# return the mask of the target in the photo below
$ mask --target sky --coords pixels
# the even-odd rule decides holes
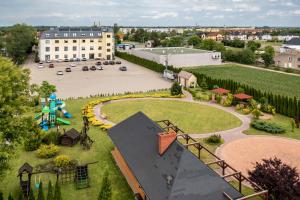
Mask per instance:
[[[215,26],[294,26],[292,27],[300,26],[300,0],[0,0],[0,26],[12,25],[18,23],[25,23],[33,25],[73,26],[88,26],[96,22],[102,25],[113,25],[114,23],[125,26],[131,25],[138,26],[180,26],[184,25]]]

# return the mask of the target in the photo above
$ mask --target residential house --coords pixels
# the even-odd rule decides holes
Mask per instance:
[[[273,37],[269,34],[265,34],[261,36],[261,39],[264,40],[269,41],[273,39]]]
[[[217,41],[222,41],[223,39],[223,35],[217,32],[210,32],[212,33],[208,33],[205,37],[205,39],[211,39]]]
[[[282,47],[292,49],[299,50],[300,52],[300,38],[292,38],[292,39],[288,41],[284,44],[283,43]]]
[[[228,199],[224,196],[224,192],[233,199],[237,199],[243,196],[219,175],[198,158],[177,140],[177,133],[171,129],[169,130],[164,129],[141,112],[139,112],[121,122],[108,130],[108,134],[115,146],[112,154],[114,159],[135,195],[135,199],[142,200],[197,200],[201,199],[210,200],[223,200]]]
[[[280,67],[286,68],[290,68],[299,69],[300,71],[300,51],[294,49],[286,48],[282,48],[280,52],[276,52],[274,59],[275,65],[279,66]]]
[[[196,76],[189,72],[185,71],[182,70],[178,75],[178,80],[179,84],[183,87],[189,88],[190,87],[196,87],[197,83],[197,78]]]

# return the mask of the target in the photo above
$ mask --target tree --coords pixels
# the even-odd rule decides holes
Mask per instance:
[[[207,90],[208,88],[207,81],[206,83],[206,79],[207,78],[203,77],[201,82],[199,86],[204,90]]]
[[[17,24],[15,25],[9,29],[6,38],[6,48],[7,52],[12,59],[15,63],[20,64],[24,62],[28,53],[30,52],[33,45],[35,41],[36,32],[34,28],[25,24]]]
[[[274,63],[273,56],[271,54],[267,53],[263,53],[261,56],[264,62],[265,66],[265,67],[269,67],[270,65]]]
[[[261,43],[253,41],[248,41],[247,45],[247,49],[248,48],[253,52],[254,52],[261,47]]]
[[[12,194],[10,193],[8,197],[8,200],[14,200]]]
[[[21,141],[21,138],[25,137],[30,134],[29,132],[30,126],[33,122],[32,118],[23,115],[26,111],[27,106],[29,101],[29,71],[17,67],[9,60],[0,56],[0,123],[0,176],[8,166],[8,162],[12,155],[16,145]]]
[[[108,175],[107,171],[104,175],[104,176],[102,180],[102,184],[100,192],[98,196],[98,199],[96,200],[111,200],[112,198],[112,194],[111,185]]]
[[[54,85],[49,84],[47,81],[43,81],[41,86],[40,87],[39,92],[40,96],[45,98],[47,99],[50,95],[51,94],[55,92],[56,92],[56,86]]]
[[[275,50],[271,45],[270,47],[269,45],[264,48],[265,53],[269,54],[274,57],[275,55]]]
[[[171,95],[178,95],[182,94],[182,89],[178,82],[174,82],[171,87]]]
[[[248,64],[253,64],[255,62],[256,58],[254,53],[252,53],[254,52],[248,49],[243,49],[243,50],[238,52],[238,55],[239,63]]]
[[[62,200],[61,192],[59,183],[57,182],[59,181],[56,181],[54,193],[54,200]]]
[[[268,198],[271,200],[288,199],[295,200],[300,198],[299,194],[297,190],[300,183],[299,175],[296,169],[291,167],[284,163],[278,158],[272,159],[263,159],[262,163],[256,163],[254,170],[248,172],[250,180],[254,182],[264,189],[268,189],[270,197]]]
[[[52,185],[51,180],[49,180],[48,187],[47,200],[54,200],[53,189]]]
[[[198,37],[200,36],[194,35],[192,36],[188,39],[188,44],[190,45],[197,46],[201,43],[201,39]]]
[[[294,118],[292,118],[290,119],[291,129],[293,133],[296,126],[296,123]]]
[[[42,182],[40,182],[39,187],[37,200],[45,200],[43,188],[43,186]]]

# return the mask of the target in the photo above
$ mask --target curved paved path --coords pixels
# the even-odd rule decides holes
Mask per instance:
[[[171,100],[189,102],[214,107],[223,110],[232,114],[241,120],[242,124],[241,126],[231,129],[223,131],[209,133],[203,134],[192,133],[188,133],[191,137],[196,138],[205,138],[211,136],[209,135],[217,134],[221,135],[221,136],[224,140],[224,144],[226,144],[234,140],[235,140],[248,137],[250,137],[242,132],[250,127],[251,118],[248,114],[248,116],[240,114],[236,112],[235,111],[233,107],[224,107],[220,105],[210,102],[205,102],[195,101],[190,93],[184,90],[183,92],[185,96],[184,98],[133,98],[116,100],[110,101],[96,105],[93,109],[96,119],[103,121],[105,123],[114,125],[114,123],[104,118],[101,114],[101,108],[106,105],[114,102],[131,101],[150,99],[163,100]]]

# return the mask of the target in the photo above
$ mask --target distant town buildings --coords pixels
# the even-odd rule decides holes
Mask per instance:
[[[111,60],[114,56],[114,37],[112,28],[104,27],[71,27],[61,27],[59,28],[51,29],[42,33],[41,34],[39,40],[39,58],[41,61],[56,60],[79,59],[95,59],[97,58]]]

